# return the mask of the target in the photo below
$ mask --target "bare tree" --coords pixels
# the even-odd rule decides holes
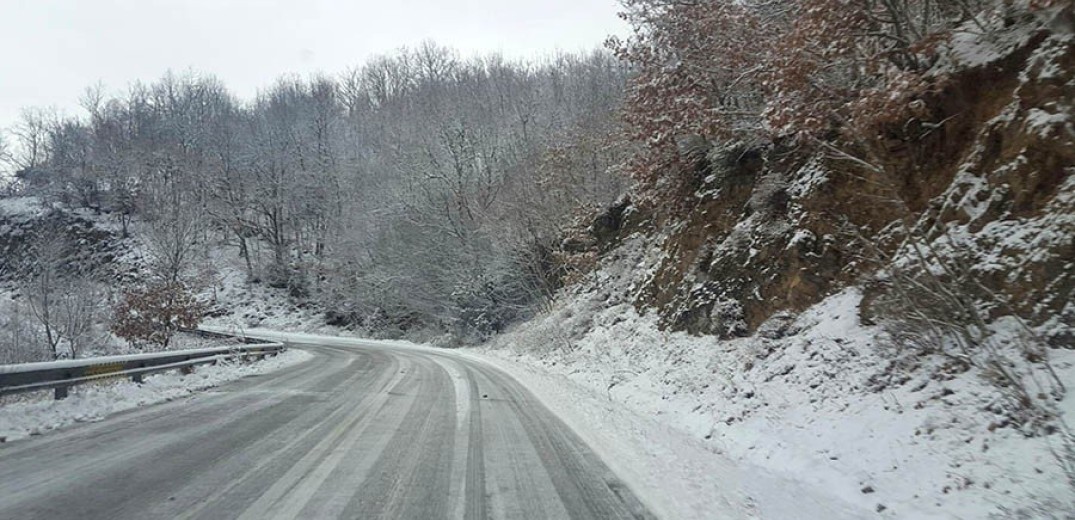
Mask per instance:
[[[77,357],[83,351],[86,340],[99,317],[98,310],[104,298],[91,276],[90,269],[72,261],[74,247],[60,224],[52,224],[42,231],[31,248],[29,259],[24,265],[23,282],[20,291],[25,298],[31,314],[40,327],[48,354],[54,359],[65,357]]]
[[[0,165],[5,165],[10,161],[11,157],[11,151],[9,148],[7,140],[4,135],[4,133],[0,130]]]
[[[21,114],[20,120],[11,130],[18,144],[18,148],[14,154],[13,158],[17,167],[23,170],[31,171],[45,163],[48,159],[48,134],[53,116],[49,112],[39,109],[25,109]]]
[[[185,196],[181,186],[168,179],[161,179],[162,184],[145,192],[145,223],[143,231],[146,248],[154,274],[161,279],[170,282],[179,282],[184,280],[204,245],[202,231],[206,222],[199,211],[199,207]]]
[[[8,302],[3,302],[6,306],[0,316],[0,330],[2,334],[0,338],[0,364],[4,364],[43,361],[52,358],[38,348],[34,336],[34,332],[29,324],[32,319],[27,313],[26,307],[21,301],[15,300]]]

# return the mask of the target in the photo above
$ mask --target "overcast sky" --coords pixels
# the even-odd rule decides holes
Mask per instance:
[[[152,81],[168,70],[207,72],[220,77],[235,92],[246,99],[284,73],[339,72],[368,58],[429,39],[469,54],[498,51],[512,57],[547,55],[557,50],[574,51],[595,48],[609,33],[624,34],[625,25],[616,16],[618,5],[615,0],[393,0],[376,1],[309,0],[0,0],[0,128],[12,126],[24,106],[56,107],[71,115],[79,112],[78,99],[85,88],[100,81],[111,91],[119,91],[135,80]]]

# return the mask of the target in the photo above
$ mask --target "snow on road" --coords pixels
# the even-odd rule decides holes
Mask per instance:
[[[199,397],[123,414],[110,420],[0,447],[0,518],[148,519],[152,518],[542,518],[646,519],[654,517],[588,445],[511,377],[494,368],[433,349],[334,338],[316,339],[295,347],[309,350],[315,357],[295,369],[241,382]]]
[[[743,464],[717,453],[695,438],[657,418],[647,416],[563,377],[519,362],[472,350],[445,350],[399,341],[383,341],[251,329],[243,331],[252,337],[265,340],[315,342],[340,346],[380,345],[428,352],[485,364],[506,373],[519,382],[585,441],[619,477],[623,479],[648,507],[661,518],[692,520],[771,518],[796,518],[859,519],[874,513],[870,507],[844,501],[761,468]]]

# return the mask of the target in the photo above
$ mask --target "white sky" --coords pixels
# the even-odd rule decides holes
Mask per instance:
[[[205,72],[219,76],[231,90],[247,100],[283,73],[339,72],[370,57],[429,39],[467,54],[499,51],[510,57],[542,56],[558,50],[573,51],[593,49],[609,34],[626,32],[615,0],[421,0],[415,1],[269,0],[0,0],[0,128],[11,127],[23,106],[55,107],[68,114],[79,114],[78,99],[86,87],[101,81],[111,92],[124,90],[134,80],[152,81],[169,70]]]

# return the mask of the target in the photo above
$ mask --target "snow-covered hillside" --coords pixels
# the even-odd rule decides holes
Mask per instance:
[[[501,336],[482,349],[485,353],[532,366],[535,371],[563,379],[690,436],[737,467],[758,468],[839,503],[844,502],[887,518],[1063,517],[1075,507],[1075,496],[1057,454],[1064,452],[1061,433],[1030,438],[991,409],[1000,396],[978,370],[946,371],[941,360],[926,361],[937,366],[904,366],[894,362],[892,342],[879,326],[864,326],[858,318],[862,292],[854,287],[833,295],[798,316],[781,315],[768,321],[751,337],[729,340],[660,331],[654,314],[640,316],[632,304],[640,281],[660,254],[647,237],[635,236],[609,255],[608,263],[559,300],[550,312]],[[1062,381],[1075,381],[1075,351],[1058,351],[1052,362]],[[1065,422],[1075,421],[1075,398],[1069,394],[1059,405]],[[775,497],[755,496],[759,512]],[[784,513],[761,518],[792,518]]]
[[[682,161],[677,169],[650,157],[660,175],[640,175],[637,202],[619,213],[611,234],[598,219],[582,232],[594,269],[560,294],[547,312],[487,344],[488,353],[528,364],[678,429],[738,465],[760,468],[883,518],[1070,518],[1075,508],[1075,401],[1070,391],[1075,378],[1075,211],[1072,114],[1075,89],[1075,19],[1065,2],[1048,2],[1026,11],[996,9],[958,28],[918,78],[907,75],[879,92],[859,91],[841,135],[815,147],[792,139],[699,139],[674,143]],[[641,126],[655,143],[688,124],[703,136],[718,117],[691,112],[684,104],[708,102],[713,111],[739,109],[737,97],[691,91],[702,79],[723,80],[707,66],[749,66],[701,52],[722,41],[705,39],[726,8],[708,4],[670,7],[640,17],[639,25],[671,40],[654,40],[691,60],[671,71],[641,44],[637,50],[646,81],[635,85],[635,117],[669,116]],[[795,100],[767,91],[770,116],[817,93],[806,87]],[[791,32],[815,23],[836,32],[833,13],[818,7]],[[737,4],[736,9],[767,11],[752,4]],[[792,57],[778,65],[809,66]],[[835,63],[856,51],[829,56]]]

